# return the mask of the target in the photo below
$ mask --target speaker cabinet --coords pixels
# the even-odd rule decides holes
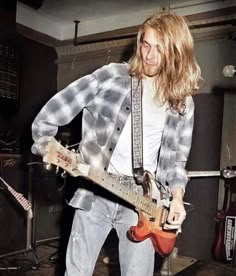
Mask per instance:
[[[0,256],[23,250],[27,248],[27,213],[17,202],[13,196],[9,192],[1,180],[0,183]],[[0,174],[4,181],[9,185],[16,191],[23,194],[27,198],[28,189],[27,182],[27,168],[23,167],[22,162],[21,156],[16,154],[0,154]]]
[[[215,236],[215,218],[217,210],[219,177],[200,177],[198,178],[192,178],[189,182],[186,188],[185,201],[191,203],[193,206],[193,210],[187,212],[187,216],[183,225],[182,234],[178,236],[177,243],[180,255],[188,256],[199,259],[212,259],[212,248]],[[195,109],[195,122],[193,136],[192,146],[187,167],[189,171],[220,171],[221,142],[222,130],[223,108],[223,96],[219,96],[211,94],[200,94],[195,96],[194,95]],[[186,207],[187,210],[191,208]]]
[[[42,162],[33,162],[29,169],[29,178],[30,192],[32,195],[33,211],[34,215],[33,222],[33,226],[32,243],[35,244],[42,243],[48,241],[57,239],[60,237],[61,227],[61,223],[63,207],[64,195],[64,180],[61,176],[56,175],[55,170],[48,171],[45,166]]]

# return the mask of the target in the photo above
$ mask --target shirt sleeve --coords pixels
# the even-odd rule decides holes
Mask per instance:
[[[192,135],[194,123],[194,104],[191,96],[188,100],[189,101],[190,101],[186,108],[187,110],[184,116],[183,123],[178,133],[179,133],[178,146],[177,144],[176,157],[174,167],[174,168],[168,176],[167,180],[170,186],[171,191],[172,190],[177,187],[181,187],[184,192],[188,181],[188,178],[187,173],[185,168],[187,163],[191,147],[192,141]]]
[[[43,137],[48,137],[57,135],[58,127],[67,124],[71,122],[74,117],[85,107],[89,104],[89,103],[94,97],[98,90],[98,82],[95,74],[90,74],[79,79],[73,82],[65,88],[53,96],[44,106],[38,114],[34,120],[32,124],[32,136],[34,143],[31,149],[33,154],[41,154],[38,150],[39,145],[44,141]]]

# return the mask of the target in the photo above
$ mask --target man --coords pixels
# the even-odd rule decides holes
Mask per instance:
[[[33,138],[35,142],[32,148],[32,153],[44,155],[49,137],[56,135],[59,126],[68,124],[83,109],[82,140],[80,144],[80,152],[84,162],[101,171],[105,170],[114,175],[119,176],[132,184],[131,188],[140,192],[140,185],[136,184],[133,178],[131,124],[131,79],[138,81],[142,91],[143,131],[143,168],[155,176],[157,185],[162,193],[173,198],[169,207],[168,223],[164,224],[166,229],[179,229],[186,216],[183,201],[184,192],[188,179],[186,174],[185,167],[190,150],[194,117],[194,105],[191,95],[198,90],[198,82],[200,78],[200,69],[194,57],[193,40],[186,23],[183,17],[167,13],[157,13],[146,20],[141,26],[137,36],[136,51],[128,64],[111,64],[104,66],[93,73],[75,81],[48,101],[35,119],[32,126]],[[153,276],[154,264],[154,248],[150,238],[140,242],[133,242],[127,238],[127,232],[131,226],[136,225],[138,220],[138,214],[133,208],[114,196],[110,199],[101,196],[99,190],[95,187],[93,192],[85,189],[78,189],[69,204],[76,209],[67,250],[66,265],[66,276],[87,276],[92,275],[97,258],[104,242],[111,229],[115,227],[119,240],[119,259],[122,276]]]

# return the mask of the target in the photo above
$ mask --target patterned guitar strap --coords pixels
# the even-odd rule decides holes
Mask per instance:
[[[136,79],[132,76],[131,89],[132,93],[131,94],[131,104],[132,108],[131,113],[132,131],[131,129],[132,137],[132,157],[133,175],[136,180],[137,184],[142,184],[145,193],[149,193],[150,188],[149,185],[149,177],[148,173],[144,171],[143,164],[143,127],[142,104],[142,81]]]

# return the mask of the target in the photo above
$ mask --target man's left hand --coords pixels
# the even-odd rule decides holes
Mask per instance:
[[[183,198],[183,193],[182,189],[180,190],[178,189],[174,191],[173,195],[173,199],[170,204],[169,212],[167,220],[168,224],[167,222],[164,226],[164,229],[180,229],[182,224],[186,217],[186,212],[184,207]]]

